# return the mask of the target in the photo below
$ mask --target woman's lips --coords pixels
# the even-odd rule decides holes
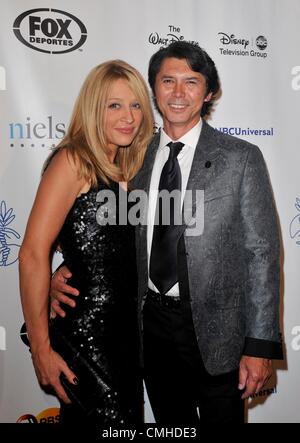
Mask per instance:
[[[132,134],[134,130],[134,128],[132,127],[128,128],[117,128],[115,129],[123,134]]]

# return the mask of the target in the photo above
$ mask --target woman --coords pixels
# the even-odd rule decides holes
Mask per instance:
[[[118,224],[119,208],[111,204],[114,200],[102,198],[103,193],[112,192],[117,203],[119,195],[141,167],[147,145],[153,133],[153,117],[147,87],[141,76],[134,68],[123,61],[117,60],[104,63],[94,68],[85,80],[75,105],[67,134],[47,162],[29,219],[23,243],[19,254],[21,300],[36,374],[42,386],[53,388],[61,402],[61,422],[88,419],[100,424],[113,423],[137,423],[142,421],[142,385],[138,365],[138,345],[136,309],[137,289],[134,234],[134,226]],[[49,329],[48,297],[50,277],[49,258],[56,240],[61,247],[65,262],[72,273],[72,284],[79,289],[81,296],[76,308],[69,311],[65,319],[56,318]],[[107,213],[113,213],[114,224],[101,223]]]

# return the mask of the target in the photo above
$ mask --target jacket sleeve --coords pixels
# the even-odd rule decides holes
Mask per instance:
[[[280,252],[279,229],[273,195],[265,162],[259,149],[252,145],[249,149],[240,190],[240,206],[242,221],[244,229],[244,244],[247,267],[248,271],[245,295],[246,336],[243,354],[258,357],[282,359],[282,348],[279,329],[280,279]]]

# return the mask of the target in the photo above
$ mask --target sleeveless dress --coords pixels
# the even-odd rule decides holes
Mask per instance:
[[[127,193],[114,182],[109,185],[99,181],[97,187],[91,189],[77,198],[67,216],[58,238],[63,254],[64,262],[73,274],[67,283],[80,290],[80,296],[74,297],[76,308],[65,307],[66,315],[63,319],[57,316],[54,320],[56,330],[70,342],[78,354],[84,357],[99,375],[100,384],[103,378],[110,394],[96,398],[96,408],[88,418],[75,403],[71,405],[61,404],[61,422],[74,422],[74,420],[90,420],[99,424],[143,423],[143,392],[141,372],[139,364],[139,346],[137,312],[137,284],[135,238],[135,227],[129,224],[121,224],[119,197],[127,199]],[[80,380],[79,373],[78,388],[89,380]],[[122,205],[122,218],[126,208]],[[64,357],[63,352],[59,352]]]

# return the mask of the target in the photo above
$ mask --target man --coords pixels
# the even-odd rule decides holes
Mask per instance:
[[[135,186],[149,194],[147,225],[137,228],[137,255],[139,282],[140,310],[143,314],[143,343],[145,382],[155,418],[158,424],[197,424],[200,418],[203,423],[243,423],[243,399],[259,391],[272,374],[272,359],[282,358],[279,330],[279,238],[274,205],[266,167],[262,155],[257,147],[249,143],[216,131],[201,118],[207,115],[220,87],[218,74],[212,59],[199,47],[186,42],[175,42],[153,54],[149,66],[149,82],[153,92],[156,105],[163,118],[163,129],[154,138],[147,151],[143,166],[135,180]],[[165,226],[157,214],[158,200],[152,196],[155,190],[172,192],[180,189],[182,195],[204,189],[204,227],[202,235],[190,235],[186,222],[178,226],[171,216],[169,225]],[[52,280],[53,295],[62,302],[67,300],[59,291],[71,292],[70,288],[62,283],[63,277],[68,277],[65,271]],[[60,314],[62,310],[55,301],[53,308]],[[198,210],[194,203],[192,215]]]

